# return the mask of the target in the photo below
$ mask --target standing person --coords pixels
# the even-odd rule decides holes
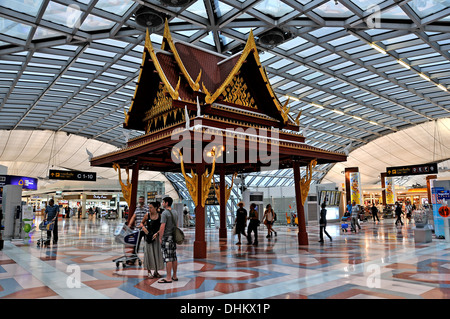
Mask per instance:
[[[358,221],[360,210],[360,206],[355,204],[357,203],[354,201],[352,202],[351,219],[351,231],[356,233],[356,226],[360,227],[359,228],[359,230],[361,230],[361,226],[359,225]]]
[[[350,216],[352,212],[352,205],[351,201],[348,201],[347,207],[347,211]]]
[[[177,267],[176,244],[173,237],[174,230],[177,224],[177,216],[176,212],[172,210],[172,206],[173,200],[171,197],[165,197],[162,202],[162,206],[164,210],[161,216],[161,223],[160,232],[163,236],[160,236],[160,241],[163,258],[166,264],[166,278],[161,279],[158,283],[170,283],[173,281],[178,281],[177,274]]]
[[[373,218],[374,223],[376,218],[378,222],[380,221],[378,217],[378,209],[375,205],[375,203],[373,203],[371,209],[372,216]]]
[[[248,228],[248,234],[247,238],[248,240],[248,244],[251,245],[252,243],[251,236],[251,234],[253,231],[255,238],[254,242],[253,240],[253,245],[257,246],[258,244],[258,229],[260,222],[258,217],[258,213],[256,209],[256,204],[252,203],[250,206],[249,216],[248,219],[250,220]]]
[[[190,218],[189,209],[185,203],[184,205],[183,210],[184,224],[183,222],[184,226],[185,227],[189,227],[190,222]]]
[[[403,214],[402,207],[399,202],[396,202],[395,205],[395,215],[397,218],[396,223],[395,221],[395,226],[399,225],[398,224],[399,221],[403,227],[403,223],[401,219],[401,215]]]
[[[54,200],[50,199],[48,203],[49,204],[46,208],[45,210],[44,221],[52,221],[54,222],[53,229],[52,231],[47,231],[47,241],[50,242],[53,231],[53,244],[57,244],[58,238],[58,217],[60,210],[59,211],[59,206],[54,204]]]
[[[332,237],[330,236],[326,230],[326,226],[327,222],[326,217],[327,209],[326,211],[326,206],[325,201],[321,206],[320,217],[319,221],[320,231],[320,238],[319,243],[324,243],[323,237],[323,233],[324,233],[329,237],[330,241],[332,241]]]
[[[270,204],[268,204],[264,213],[263,219],[268,231],[268,235],[265,237],[268,238],[272,237],[272,231],[277,237],[277,234],[275,230],[274,231],[273,226],[275,219],[275,214]]]
[[[244,204],[242,201],[238,203],[238,207],[239,207],[236,212],[235,222],[236,232],[237,236],[238,234],[238,241],[235,245],[241,245],[241,234],[247,237],[245,233],[245,229],[247,225],[247,212],[245,208],[244,209]]]
[[[128,226],[131,228],[135,228],[135,227],[139,229],[139,234],[138,238],[137,243],[133,250],[133,254],[137,254],[139,251],[141,241],[145,234],[141,229],[141,224],[144,217],[148,212],[148,209],[146,205],[145,207],[145,198],[144,196],[140,196],[138,200],[138,204],[135,210],[133,215],[130,220]]]
[[[160,234],[159,234],[161,222],[161,217],[156,208],[157,206],[155,202],[149,203],[149,211],[144,217],[141,223],[141,228],[145,234],[144,255],[144,266],[148,272],[148,277],[152,279],[155,278],[160,278],[161,276],[157,271],[164,268],[164,263],[162,253],[160,246]],[[153,274],[150,272],[154,270]]]

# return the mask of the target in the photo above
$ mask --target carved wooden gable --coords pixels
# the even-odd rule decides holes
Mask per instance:
[[[222,93],[223,101],[257,109],[257,106],[254,99],[251,95],[248,89],[247,85],[242,77],[237,74],[233,78],[229,85],[225,89]]]
[[[164,84],[160,83],[156,96],[148,111],[146,111],[143,121],[147,123],[146,126],[146,133],[163,127],[167,125],[168,121],[172,123],[180,120],[184,120],[184,114],[177,108],[173,108],[172,104],[173,100]]]

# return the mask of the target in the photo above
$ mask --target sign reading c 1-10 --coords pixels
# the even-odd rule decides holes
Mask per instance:
[[[436,163],[432,163],[430,164],[412,165],[408,166],[398,167],[387,167],[386,170],[386,177],[401,176],[415,175],[428,174],[437,174],[438,172],[438,164]]]
[[[49,170],[49,179],[52,180],[64,180],[85,181],[96,181],[96,173],[94,172],[71,171],[55,170]]]

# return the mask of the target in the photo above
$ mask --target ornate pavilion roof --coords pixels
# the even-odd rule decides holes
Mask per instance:
[[[247,156],[252,148],[251,141],[256,141],[270,147],[277,145],[279,168],[292,168],[292,159],[301,160],[305,165],[314,159],[318,164],[345,161],[347,157],[342,153],[325,150],[307,145],[304,138],[299,132],[299,124],[300,113],[295,120],[289,114],[288,101],[282,106],[273,91],[265,70],[261,65],[254,38],[251,31],[244,50],[230,57],[225,57],[182,42],[173,42],[167,22],[160,50],[153,47],[147,32],[139,77],[130,109],[125,115],[124,128],[145,131],[143,135],[129,140],[126,148],[91,159],[92,166],[110,166],[114,163],[118,163],[123,167],[127,167],[139,160],[143,169],[171,172],[179,172],[180,167],[171,161],[171,149],[178,142],[170,138],[177,132],[185,131],[192,135],[199,132],[214,131],[225,139],[233,134],[236,129],[254,129],[269,138],[263,140],[258,136],[247,132],[234,137],[235,143],[244,142]],[[265,165],[260,157],[258,164],[228,162],[223,164],[228,174],[238,171],[254,171]],[[203,146],[212,141],[204,139]],[[196,120],[201,120],[201,124],[194,124]]]

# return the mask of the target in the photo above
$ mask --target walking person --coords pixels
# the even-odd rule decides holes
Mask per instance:
[[[409,200],[406,203],[406,208],[405,206],[406,212],[406,217],[408,220],[410,224],[411,222],[412,213],[413,209],[413,206]]]
[[[375,222],[375,218],[379,223],[380,221],[378,217],[378,209],[375,205],[375,203],[372,203],[371,211],[374,223]]]
[[[256,209],[256,204],[252,203],[250,206],[249,216],[248,219],[250,220],[248,228],[248,234],[247,238],[248,242],[249,245],[253,244],[253,245],[257,246],[258,244],[258,228],[260,224],[259,218],[258,217],[258,213]],[[252,244],[251,233],[253,232],[255,237],[255,238]]]
[[[183,223],[184,227],[189,227],[190,223],[190,214],[189,209],[186,204],[184,204],[183,211],[183,218],[184,216]]]
[[[245,230],[247,226],[247,211],[244,207],[244,203],[242,201],[238,203],[238,207],[239,207],[236,212],[235,223],[235,225],[236,233],[238,237],[238,241],[235,245],[241,245],[241,234],[247,237],[247,234],[245,234]]]
[[[264,213],[263,219],[264,221],[265,226],[266,225],[268,233],[266,237],[267,238],[268,238],[272,237],[272,233],[274,233],[276,237],[277,235],[277,234],[275,230],[274,231],[273,226],[275,219],[275,214],[270,204],[268,204]]]
[[[332,237],[330,236],[326,230],[326,226],[327,222],[326,217],[327,210],[326,209],[326,205],[324,202],[321,206],[320,217],[319,221],[320,231],[320,238],[319,243],[324,243],[323,234],[324,233],[327,235],[330,240],[331,241],[332,241]]]
[[[351,215],[352,211],[352,205],[351,201],[348,201],[348,203],[346,207],[347,209],[348,214]]]
[[[145,234],[141,229],[141,224],[143,219],[146,214],[148,214],[148,207],[145,206],[145,198],[144,196],[140,196],[138,200],[138,205],[137,205],[133,215],[130,220],[128,226],[131,228],[138,228],[139,230],[139,234],[137,242],[137,244],[133,249],[133,254],[137,254],[139,251],[141,241]]]
[[[357,203],[354,201],[352,202],[351,219],[351,231],[356,233],[356,226],[360,227],[359,228],[359,230],[361,230],[361,226],[359,225],[358,220],[360,212],[360,206],[355,204]]]
[[[57,244],[58,238],[58,216],[60,211],[59,206],[55,204],[53,199],[50,199],[46,208],[45,209],[44,221],[47,221],[54,222],[53,229],[52,231],[47,231],[47,242],[51,242],[52,232],[53,234],[53,244]]]
[[[401,215],[403,214],[402,207],[402,205],[398,202],[396,202],[395,205],[395,215],[397,218],[396,223],[395,221],[395,226],[399,225],[398,224],[399,221],[403,227],[403,223],[401,219]]]
[[[156,203],[153,202],[149,204],[149,211],[144,217],[142,221],[140,226],[142,230],[145,234],[144,255],[144,266],[147,270],[149,278],[162,278],[158,271],[164,269],[164,263],[161,249],[160,244],[160,235],[161,217],[156,208]],[[153,270],[153,274],[150,272]]]
[[[174,240],[173,235],[175,228],[177,224],[177,216],[176,212],[172,210],[172,206],[173,200],[171,197],[165,197],[162,202],[162,207],[165,209],[161,215],[161,221],[160,234],[163,234],[160,237],[160,243],[164,261],[166,264],[166,278],[161,279],[158,283],[170,283],[173,281],[178,281],[177,274],[177,267],[176,244]]]

